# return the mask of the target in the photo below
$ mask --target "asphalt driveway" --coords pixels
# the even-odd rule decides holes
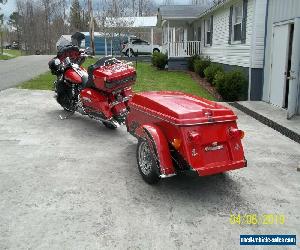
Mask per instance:
[[[199,177],[183,176],[166,179],[156,186],[150,186],[143,182],[136,167],[136,140],[127,133],[125,127],[112,131],[93,121],[77,114],[67,120],[60,120],[58,116],[63,112],[52,97],[53,92],[10,89],[0,92],[0,249],[239,249],[239,234],[297,234],[299,247],[300,227],[299,207],[300,201],[300,172],[295,171],[300,162],[300,145],[238,111],[240,129],[247,131],[244,143],[248,164],[248,168],[231,172],[223,176]],[[231,212],[246,214],[281,214],[285,216],[285,225],[232,225],[229,220]]]
[[[0,90],[1,90],[16,86],[21,83],[25,81],[29,80],[47,71],[48,69],[48,61],[54,56],[46,55],[33,55],[31,56],[22,56],[8,60],[0,60]]]

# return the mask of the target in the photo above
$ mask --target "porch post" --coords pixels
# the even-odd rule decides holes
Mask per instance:
[[[153,27],[151,27],[151,53],[153,53]]]
[[[176,42],[176,28],[174,26],[173,31],[173,42]]]
[[[106,34],[105,37],[105,56],[107,56],[107,43]]]
[[[113,54],[113,39],[112,41],[113,37],[111,40],[111,57]]]

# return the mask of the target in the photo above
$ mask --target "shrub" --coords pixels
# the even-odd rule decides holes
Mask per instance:
[[[168,59],[167,55],[160,52],[154,52],[152,56],[152,62],[153,66],[154,66],[160,69],[165,69],[165,67],[168,61]]]
[[[204,74],[210,84],[214,85],[213,83],[215,76],[218,72],[224,72],[224,71],[223,67],[217,64],[212,64],[204,70]]]
[[[190,71],[194,71],[194,64],[195,60],[200,59],[200,56],[196,54],[192,56],[193,57],[188,58],[188,63],[187,61],[188,67],[188,68]]]
[[[216,86],[219,93],[225,101],[237,101],[242,96],[243,92],[244,89],[247,84],[247,80],[244,74],[240,71],[235,70],[235,71],[226,72],[226,73],[219,72],[216,74],[214,82]]]
[[[195,60],[194,63],[194,71],[200,75],[202,77],[204,77],[204,71],[209,65],[210,67],[211,62],[209,58],[207,57],[205,58],[200,58]]]

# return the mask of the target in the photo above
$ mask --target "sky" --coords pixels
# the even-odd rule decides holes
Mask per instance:
[[[0,8],[2,9],[0,11],[2,14],[3,12],[7,20],[7,16],[9,16],[14,10],[16,6],[15,5],[15,0],[8,0],[6,4],[4,5],[0,4]]]
[[[15,0],[8,0],[6,4],[4,5],[0,5],[0,9],[1,7],[0,13],[4,13],[5,17],[5,19],[8,19],[8,16],[14,11],[16,7],[15,4]],[[186,4],[190,1],[188,0],[174,0],[174,3],[177,4]],[[163,2],[163,0],[155,0],[158,4],[162,4]],[[97,2],[97,0],[94,0],[94,2]]]

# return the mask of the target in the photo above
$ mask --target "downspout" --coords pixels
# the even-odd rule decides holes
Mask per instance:
[[[170,29],[169,24],[169,20],[168,22],[167,34],[167,38],[168,50],[168,60],[170,57],[170,47],[169,34],[169,27]]]
[[[263,77],[262,94],[262,101],[263,99],[263,93],[265,81],[265,66],[266,50],[266,44],[268,32],[268,24],[269,10],[269,6],[270,2],[271,1],[267,0],[266,12],[265,23],[265,29],[264,46],[264,50],[263,67]],[[270,100],[270,91],[268,94],[268,103]]]
[[[249,82],[248,85],[248,96],[247,100],[250,101],[251,101],[251,96],[252,80],[251,73],[252,65],[253,61],[252,63],[253,56],[252,53],[255,47],[254,45],[256,38],[256,0],[253,0],[254,9],[253,13],[252,24],[251,44],[250,49],[250,63],[248,73],[249,76],[248,77]]]

